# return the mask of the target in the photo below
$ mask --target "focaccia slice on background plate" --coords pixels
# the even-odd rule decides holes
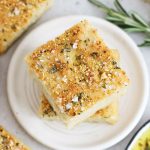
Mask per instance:
[[[29,148],[16,138],[13,136],[1,126],[0,127],[0,150],[30,150],[30,148]]]
[[[44,94],[57,114],[66,124],[70,128],[83,121],[93,115],[99,110],[109,105],[113,100],[118,98],[126,88],[129,82],[129,80],[125,72],[118,65],[111,50],[105,44],[98,34],[96,30],[88,21],[84,20],[75,25],[56,38],[39,47],[30,54],[26,56],[26,62],[28,66],[29,71],[32,75],[38,82],[41,87]]]
[[[40,17],[52,4],[52,0],[0,0],[0,53],[1,53],[5,52],[8,48],[24,31]]]

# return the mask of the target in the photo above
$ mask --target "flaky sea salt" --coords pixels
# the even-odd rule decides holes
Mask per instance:
[[[55,61],[58,61],[60,59],[56,58],[55,57]]]
[[[78,102],[78,96],[74,96],[72,100],[74,102]]]
[[[55,53],[55,50],[52,50],[51,53]]]
[[[73,49],[76,49],[78,44],[78,43],[75,42],[73,45]]]
[[[115,88],[115,86],[113,85],[106,85],[106,89],[111,90]]]
[[[20,13],[20,11],[16,6],[13,12],[17,17]]]
[[[61,88],[60,84],[57,84],[56,88],[59,89]]]
[[[66,103],[66,110],[67,110],[71,109],[72,105],[72,103],[68,103],[67,105]]]
[[[66,76],[66,75],[62,78],[62,82],[63,80],[66,84],[68,80]]]

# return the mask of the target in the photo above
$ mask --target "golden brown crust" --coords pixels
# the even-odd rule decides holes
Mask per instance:
[[[0,128],[0,150],[30,150],[28,147],[23,144],[17,139],[13,136],[8,133],[1,125]]]
[[[59,109],[60,113],[70,116],[78,115],[94,105],[98,102],[113,94],[114,92],[118,91],[128,85],[129,80],[125,72],[119,67],[115,57],[99,36],[96,30],[86,21],[82,21],[66,31],[66,32],[58,37],[54,40],[52,40],[38,48],[31,54],[26,58],[27,63],[29,67],[43,84],[46,88],[50,95],[53,99],[55,104]]]
[[[49,4],[51,0],[0,0],[0,53],[4,52],[7,48],[21,33],[41,15],[40,13],[41,9],[45,9],[46,10],[48,8],[50,4]]]

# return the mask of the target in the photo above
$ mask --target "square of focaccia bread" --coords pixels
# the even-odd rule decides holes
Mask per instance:
[[[0,53],[1,53],[5,52],[12,43],[14,41],[33,23],[52,5],[52,0],[0,0]]]
[[[96,112],[93,116],[89,117],[86,121],[93,122],[99,122],[104,121],[111,124],[115,124],[118,120],[119,113],[118,106],[119,108],[118,104],[118,100],[114,100],[111,104],[104,108]],[[60,120],[59,116],[56,113],[51,105],[47,99],[44,95],[43,93],[40,99],[39,114],[43,119],[50,120]],[[120,64],[120,58],[119,54],[117,50],[111,50],[115,61],[119,63],[117,64]]]
[[[33,76],[38,82],[51,105],[57,114],[66,124],[70,128],[81,122],[85,120],[94,114],[99,110],[107,106],[122,93],[127,86],[129,82],[129,80],[125,72],[118,65],[112,52],[106,45],[103,41],[98,34],[96,30],[88,21],[84,20],[75,25],[66,31],[61,35],[41,46],[26,56],[26,62],[28,66],[30,72]]]
[[[115,124],[118,120],[119,113],[118,108],[118,100],[114,100],[111,104],[104,108],[96,112],[93,116],[90,117],[85,121],[90,122],[102,122],[102,121],[106,122],[110,124]],[[59,116],[56,113],[51,105],[47,99],[43,94],[41,97],[41,99],[39,109],[39,114],[41,117],[42,118],[48,120],[60,120]]]
[[[13,136],[1,126],[0,127],[0,150],[31,150],[26,146]]]

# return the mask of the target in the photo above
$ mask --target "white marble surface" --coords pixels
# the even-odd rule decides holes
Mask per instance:
[[[2,125],[19,138],[25,143],[30,146],[32,150],[46,150],[50,149],[42,145],[30,137],[18,123],[13,115],[8,101],[7,92],[7,72],[9,63],[12,55],[18,45],[23,38],[25,36],[23,36],[17,41],[16,41],[6,54],[0,56],[0,124]],[[29,32],[34,28],[44,22],[48,20],[62,16],[69,15],[74,15],[78,14],[87,15],[91,15],[99,17],[104,17],[104,14],[97,8],[92,5],[86,0],[55,0],[53,8],[48,11],[44,16],[25,33],[26,34]],[[141,0],[121,0],[124,5],[128,10],[133,9],[140,13],[143,16],[148,20],[150,21],[150,4],[143,3],[143,1]],[[108,149],[110,150],[123,150],[126,146],[132,136],[143,123],[149,119],[150,119],[150,104],[149,102],[143,116],[138,124],[132,132],[123,140],[119,143]],[[148,67],[149,73],[150,71],[150,47],[148,48],[141,48],[141,51],[144,57]],[[143,35],[141,34],[130,34],[130,35],[134,40],[137,44],[138,43],[143,39]],[[112,1],[113,0],[105,0],[105,4],[106,3],[111,6]],[[15,89],[15,84],[14,87]]]

